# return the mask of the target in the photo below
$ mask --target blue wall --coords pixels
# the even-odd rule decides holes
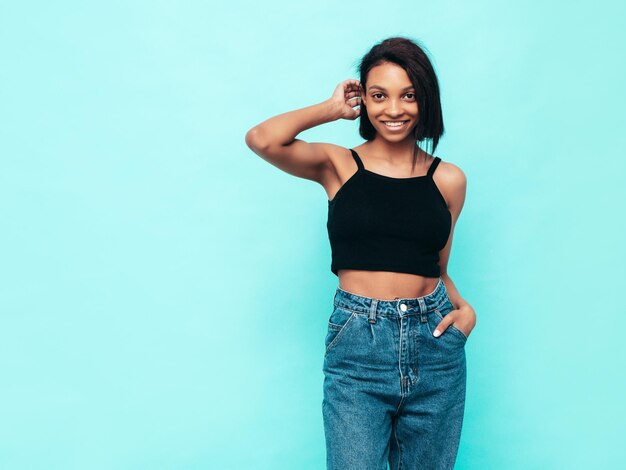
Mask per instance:
[[[624,2],[400,1],[394,2],[240,2],[6,2],[0,9],[0,387],[0,469],[324,469],[325,451],[321,412],[323,342],[337,279],[330,271],[330,252],[326,232],[326,194],[320,185],[282,173],[245,147],[244,132],[267,117],[326,100],[340,81],[355,77],[358,60],[377,40],[403,34],[423,42],[431,54],[441,83],[446,133],[436,154],[462,168],[468,179],[467,199],[456,229],[448,271],[460,292],[477,311],[478,322],[467,343],[468,391],[457,469],[568,469],[613,468],[623,465],[626,428],[624,265],[624,202],[625,16]],[[360,144],[356,121],[343,120],[303,132],[298,138],[354,146]]]

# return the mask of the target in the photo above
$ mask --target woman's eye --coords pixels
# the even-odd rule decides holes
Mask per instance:
[[[373,93],[372,96],[373,97],[377,99],[380,99],[377,97],[381,97],[384,95],[381,93]],[[410,99],[415,99],[415,93],[408,93],[405,95],[410,95],[409,98]]]

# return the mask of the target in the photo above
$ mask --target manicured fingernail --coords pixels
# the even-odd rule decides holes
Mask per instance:
[[[435,337],[439,337],[441,333],[438,329],[436,329],[433,334],[434,334]]]

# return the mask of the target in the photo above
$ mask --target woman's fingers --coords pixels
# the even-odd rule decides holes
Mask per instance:
[[[357,80],[348,80],[344,81],[344,90],[347,91],[352,91],[359,92],[363,89],[362,88],[359,81]]]
[[[336,101],[342,101],[345,105],[345,109],[343,118],[350,119],[355,119],[360,115],[360,111],[362,88],[360,82],[355,79],[348,79],[338,84],[333,94],[332,99]],[[355,109],[354,107],[359,107]]]
[[[443,318],[439,323],[433,333],[434,336],[437,337],[444,333],[451,324],[454,323],[454,316],[451,312],[446,315]]]
[[[360,107],[358,108],[350,108],[351,112],[351,116],[347,119],[349,119],[353,120],[360,116]]]
[[[456,328],[460,330],[464,333],[466,337],[469,337],[469,333],[466,333],[464,327],[462,329],[460,325],[456,325],[454,320],[457,320],[453,314],[454,310],[453,311],[444,316],[444,317],[439,323],[433,333],[434,337],[438,337],[445,332],[450,325],[454,324]]]

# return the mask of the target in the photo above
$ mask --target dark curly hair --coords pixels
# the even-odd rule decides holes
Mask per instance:
[[[431,154],[435,151],[441,137],[444,133],[444,128],[438,80],[432,64],[425,52],[425,47],[413,40],[403,37],[392,37],[384,40],[374,46],[363,56],[358,67],[361,85],[365,91],[368,73],[373,67],[386,63],[394,63],[402,67],[406,72],[416,92],[416,97],[419,109],[419,119],[414,129],[415,146],[413,164],[415,165],[417,154],[420,148],[419,143],[429,139],[431,143]],[[365,104],[361,104],[359,132],[362,138],[369,141],[374,139],[376,131],[368,117]]]

